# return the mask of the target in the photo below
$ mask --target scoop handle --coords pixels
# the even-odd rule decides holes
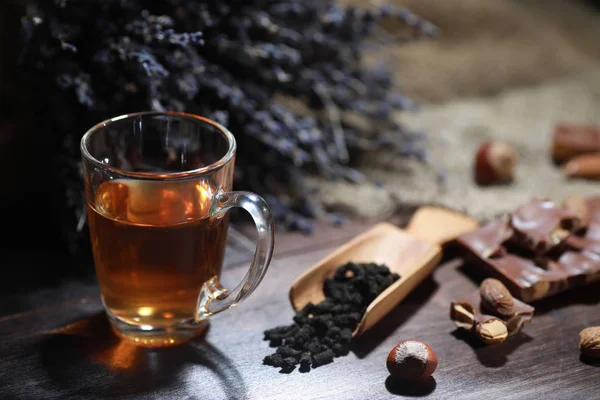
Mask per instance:
[[[472,231],[478,228],[479,224],[476,220],[464,214],[441,207],[423,206],[415,212],[405,230],[406,232],[419,239],[435,244],[444,245],[452,241],[462,234]]]

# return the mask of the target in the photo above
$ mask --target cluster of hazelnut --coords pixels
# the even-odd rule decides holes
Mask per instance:
[[[556,165],[560,165],[565,176],[569,178],[580,178],[596,180],[600,180],[600,126],[584,124],[557,123],[554,129],[550,149],[552,159]],[[514,178],[515,167],[518,157],[514,148],[504,142],[493,140],[481,144],[476,153],[474,164],[474,178],[476,183],[481,186],[510,183]]]
[[[508,331],[507,324],[500,318],[510,318],[515,314],[514,309],[514,300],[509,290],[498,280],[491,278],[487,278],[481,283],[480,287],[481,303],[484,308],[499,318],[490,318],[475,324],[475,333],[485,344],[494,344],[503,342],[508,337]]]
[[[519,331],[524,324],[530,320],[533,315],[533,308],[515,299],[504,285],[498,280],[491,278],[487,278],[480,285],[479,292],[482,310],[494,315],[484,315],[469,309],[467,304],[458,302],[453,304],[451,311],[452,317],[458,327],[471,331],[483,342],[490,345],[504,342],[508,336]],[[438,365],[437,357],[428,344],[415,340],[406,340],[397,344],[388,355],[386,362],[388,370],[392,376],[405,381],[422,381],[430,377]],[[592,358],[600,358],[600,326],[586,328],[580,332],[579,348],[583,357]]]
[[[451,317],[459,328],[467,329],[472,332],[483,342],[487,344],[496,344],[504,342],[507,337],[519,331],[525,323],[529,322],[533,314],[533,308],[515,299],[504,285],[498,280],[491,278],[487,278],[480,285],[479,292],[481,299],[481,308],[495,316],[483,315],[467,307],[465,303],[457,302],[453,303],[451,309]],[[579,350],[584,357],[600,359],[600,326],[593,326],[581,330],[579,337]],[[520,321],[515,318],[520,317]]]
[[[452,302],[450,310],[450,316],[458,328],[466,330],[472,333],[483,342],[487,344],[496,344],[504,342],[508,336],[517,334],[525,324],[529,323],[533,316],[534,308],[514,298],[504,284],[497,279],[487,278],[481,283],[478,293],[470,295],[461,300]]]

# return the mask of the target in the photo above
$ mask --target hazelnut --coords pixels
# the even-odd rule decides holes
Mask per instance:
[[[489,311],[498,316],[508,318],[514,316],[514,303],[512,295],[502,282],[493,278],[487,278],[480,284],[480,293],[482,301],[482,305]]]
[[[487,320],[482,322],[478,322],[475,326],[475,332],[478,338],[483,342],[487,344],[496,344],[504,342],[508,335],[508,330],[506,324],[501,320],[497,318],[491,318]]]
[[[590,327],[583,329],[580,333],[580,337],[579,348],[582,355],[592,358],[596,358],[600,359],[600,326],[596,326],[594,327]]]
[[[517,153],[511,146],[499,141],[488,141],[481,145],[476,153],[475,166],[475,180],[478,185],[488,185],[502,183],[506,183],[512,181],[514,176],[514,168],[517,161]]]
[[[386,364],[387,368],[391,375],[404,380],[421,380],[430,377],[435,370],[438,363],[436,355],[428,345],[420,341],[414,340],[406,340],[397,344],[388,355]]]

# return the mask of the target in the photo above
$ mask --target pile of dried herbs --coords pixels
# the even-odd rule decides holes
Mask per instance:
[[[57,167],[49,168],[47,178],[53,182],[58,206],[68,211],[61,217],[67,233],[73,234],[84,210],[84,196],[80,173],[79,141],[83,133],[98,121],[121,114],[146,110],[180,110],[207,116],[227,126],[237,136],[238,153],[235,188],[254,190],[267,198],[278,222],[289,229],[311,230],[311,218],[328,216],[312,198],[312,191],[305,182],[306,175],[315,173],[330,179],[363,180],[362,174],[351,166],[357,152],[384,147],[396,148],[401,156],[424,158],[420,135],[407,131],[391,118],[392,111],[413,108],[415,103],[393,89],[391,73],[382,67],[367,68],[362,61],[364,49],[382,39],[374,31],[380,29],[379,21],[396,21],[409,27],[409,35],[399,40],[435,34],[436,28],[405,9],[387,5],[365,8],[344,7],[325,0],[236,0],[230,1],[190,0],[45,0],[30,3],[23,21],[24,50],[20,67],[32,87],[36,120],[44,126],[42,134]]]
[[[334,358],[347,355],[350,350],[353,332],[357,327],[370,303],[387,288],[401,277],[397,274],[391,272],[387,266],[373,263],[356,263],[350,262],[337,268],[333,276],[324,280],[323,286],[324,300],[317,304],[309,303],[296,313],[293,324],[273,328],[264,332],[264,339],[269,341],[271,347],[277,347],[277,351],[263,358],[263,364],[279,368],[284,372],[291,372],[300,364],[299,372],[304,372],[332,362]]]

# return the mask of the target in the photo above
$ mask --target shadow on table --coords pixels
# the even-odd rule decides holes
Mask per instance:
[[[391,393],[397,395],[411,397],[422,397],[430,394],[436,389],[436,382],[433,376],[430,377],[422,381],[406,381],[400,380],[390,375],[385,382],[386,389]]]
[[[596,367],[600,367],[600,359],[594,358],[588,356],[584,356],[582,353],[579,358],[581,362],[589,366]]]
[[[580,304],[585,305],[594,305],[600,303],[600,297],[598,294],[600,290],[600,282],[595,283],[572,289],[552,296],[545,299],[539,300],[531,303],[531,305],[535,307],[535,315],[543,315],[549,312],[572,305],[576,305]]]
[[[352,343],[352,351],[360,358],[364,358],[381,343],[401,325],[411,318],[428,300],[434,294],[438,287],[438,285],[431,276],[430,276],[415,288],[403,301],[372,328],[363,334]]]
[[[208,342],[202,339],[197,339],[182,345],[169,348],[143,348],[121,339],[114,334],[104,313],[100,313],[84,320],[78,321],[54,332],[40,344],[41,363],[48,376],[55,385],[68,393],[89,393],[119,397],[127,395],[154,392],[168,391],[170,397],[185,397],[192,395],[203,397],[203,393],[188,393],[187,387],[198,386],[193,382],[187,382],[188,376],[185,369],[191,366],[203,366],[216,376],[222,392],[233,398],[245,397],[246,390],[243,378],[229,359]],[[204,395],[214,395],[215,393],[204,393]]]
[[[489,368],[496,368],[501,367],[507,363],[508,359],[507,357],[523,344],[524,344],[533,340],[533,338],[522,332],[508,338],[502,343],[491,345],[487,345],[483,343],[473,335],[473,333],[457,328],[451,333],[454,337],[467,343],[474,351],[480,363]]]
[[[458,271],[465,277],[473,283],[478,287],[483,280],[488,277],[485,273],[478,269],[472,267],[472,265],[462,259],[459,259],[457,267],[457,271]]]

